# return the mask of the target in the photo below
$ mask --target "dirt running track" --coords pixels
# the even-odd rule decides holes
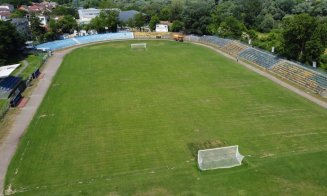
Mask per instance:
[[[70,52],[74,49],[82,46],[77,46],[75,47],[59,51],[53,53],[53,56],[48,59],[44,66],[44,71],[43,69],[44,76],[33,90],[29,100],[25,107],[20,110],[19,114],[15,118],[15,123],[11,127],[9,132],[6,137],[3,141],[0,146],[0,195],[3,195],[4,189],[4,181],[7,169],[14,154],[16,150],[21,137],[35,114],[45,95],[48,89],[51,84],[52,80],[61,64],[65,55]],[[327,103],[320,100],[290,85],[265,72],[260,70],[255,67],[243,62],[238,62],[241,64],[251,70],[273,81],[305,98],[310,100],[315,103],[327,109]],[[220,51],[213,47],[201,44],[198,44],[205,46],[214,50],[224,55],[229,58],[234,59],[234,58]]]

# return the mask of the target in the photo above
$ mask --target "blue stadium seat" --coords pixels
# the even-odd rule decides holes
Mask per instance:
[[[265,68],[269,68],[278,63],[282,60],[281,59],[267,52],[261,51],[257,49],[253,48],[248,48],[240,53],[239,56],[249,61],[261,66]]]

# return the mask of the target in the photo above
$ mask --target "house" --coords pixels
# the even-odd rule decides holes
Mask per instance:
[[[158,32],[168,32],[168,25],[166,24],[157,24],[156,27],[155,31]]]
[[[41,15],[37,15],[37,16],[40,20],[41,26],[46,26],[47,24],[49,19],[48,16]]]
[[[0,13],[2,11],[6,11],[13,12],[14,10],[14,6],[10,4],[1,4],[0,7]]]
[[[27,12],[29,12],[28,8],[29,7],[25,5],[21,5],[18,9],[19,10]]]
[[[6,21],[10,19],[11,14],[8,10],[8,12],[0,12],[0,20],[5,21]]]

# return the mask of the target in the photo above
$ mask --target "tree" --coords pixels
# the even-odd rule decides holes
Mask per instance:
[[[30,27],[32,35],[34,40],[41,42],[43,38],[43,34],[44,35],[46,31],[44,27],[41,26],[41,23],[39,18],[33,14],[32,14],[30,18]]]
[[[118,12],[116,11],[109,11],[107,14],[106,21],[106,23],[105,21],[106,27],[107,27],[109,32],[117,32],[118,20]]]
[[[135,28],[136,26],[135,27],[135,22],[134,18],[130,18],[127,22],[127,26],[130,28]]]
[[[14,26],[8,22],[2,21],[0,21],[0,66],[5,65],[11,57],[18,54],[20,49],[24,45],[24,41],[16,30]]]
[[[314,7],[314,10],[313,11],[314,15],[319,16],[327,16],[327,0],[321,0],[319,3],[318,1]]]
[[[170,19],[171,11],[169,7],[167,6],[165,7],[164,8],[160,10],[159,16],[160,20],[168,20]]]
[[[259,27],[258,27],[261,32],[265,32],[265,33],[269,32],[273,29],[275,22],[275,21],[272,16],[273,15],[267,14],[269,15],[265,15],[263,18],[262,22],[260,23]]]
[[[184,25],[181,21],[177,20],[175,20],[172,25],[171,30],[173,32],[179,32],[183,30],[184,26]]]
[[[145,24],[145,17],[142,13],[138,13],[134,16],[135,26],[135,27],[139,28],[140,32],[141,30],[141,29]]]
[[[23,18],[29,13],[23,10],[17,10],[19,9],[15,10],[14,11],[10,17],[13,18]]]
[[[160,23],[160,21],[158,17],[159,16],[154,15],[156,16],[152,16],[150,22],[149,23],[149,27],[151,31],[154,31],[156,27],[156,24]]]
[[[309,13],[311,12],[313,8],[311,2],[305,1],[303,2],[299,4],[298,4],[293,8],[292,13],[297,14],[305,13]]]
[[[98,16],[91,20],[89,25],[88,29],[95,29],[97,32],[102,33],[107,31],[111,32],[115,32],[117,31],[118,21],[118,12],[114,11],[110,11],[108,12],[102,11],[99,16]]]
[[[217,33],[219,36],[226,37],[235,38],[237,39],[241,37],[243,32],[246,31],[246,28],[244,24],[235,18],[231,16],[229,17],[227,17],[220,25],[217,31]]]
[[[184,4],[182,0],[173,0],[170,7],[170,20],[172,21],[177,20],[181,20]]]
[[[209,34],[209,29],[208,27],[211,22],[211,8],[210,4],[197,2],[199,3],[191,3],[183,10],[182,17],[186,33],[192,33],[200,35]]]
[[[77,9],[67,7],[65,6],[58,6],[53,10],[52,15],[59,16],[70,15],[75,18],[78,18],[79,16],[77,11],[75,10]]]
[[[300,14],[283,19],[283,33],[282,31],[283,42],[282,42],[284,54],[286,57],[308,63],[315,61],[319,62],[321,56],[326,45],[325,41],[326,39],[326,23],[321,23],[314,18],[307,14]]]
[[[263,5],[262,0],[241,0],[240,3],[240,4],[242,7],[242,13],[244,13],[244,22],[247,27],[253,27],[257,16],[260,14]]]
[[[78,25],[75,19],[70,15],[66,15],[64,16],[58,20],[57,25],[58,31],[62,33],[68,33],[70,34],[74,32],[74,30],[77,30],[78,26]]]
[[[99,16],[96,17],[91,20],[88,28],[91,29],[95,29],[98,33],[102,33],[106,31],[105,26],[106,28],[106,14],[104,12],[100,12]]]

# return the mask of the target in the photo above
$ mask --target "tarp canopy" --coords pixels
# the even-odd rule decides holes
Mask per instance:
[[[12,64],[14,65],[2,66],[0,68],[0,78],[4,78],[9,76],[17,67],[19,67],[20,64]]]

